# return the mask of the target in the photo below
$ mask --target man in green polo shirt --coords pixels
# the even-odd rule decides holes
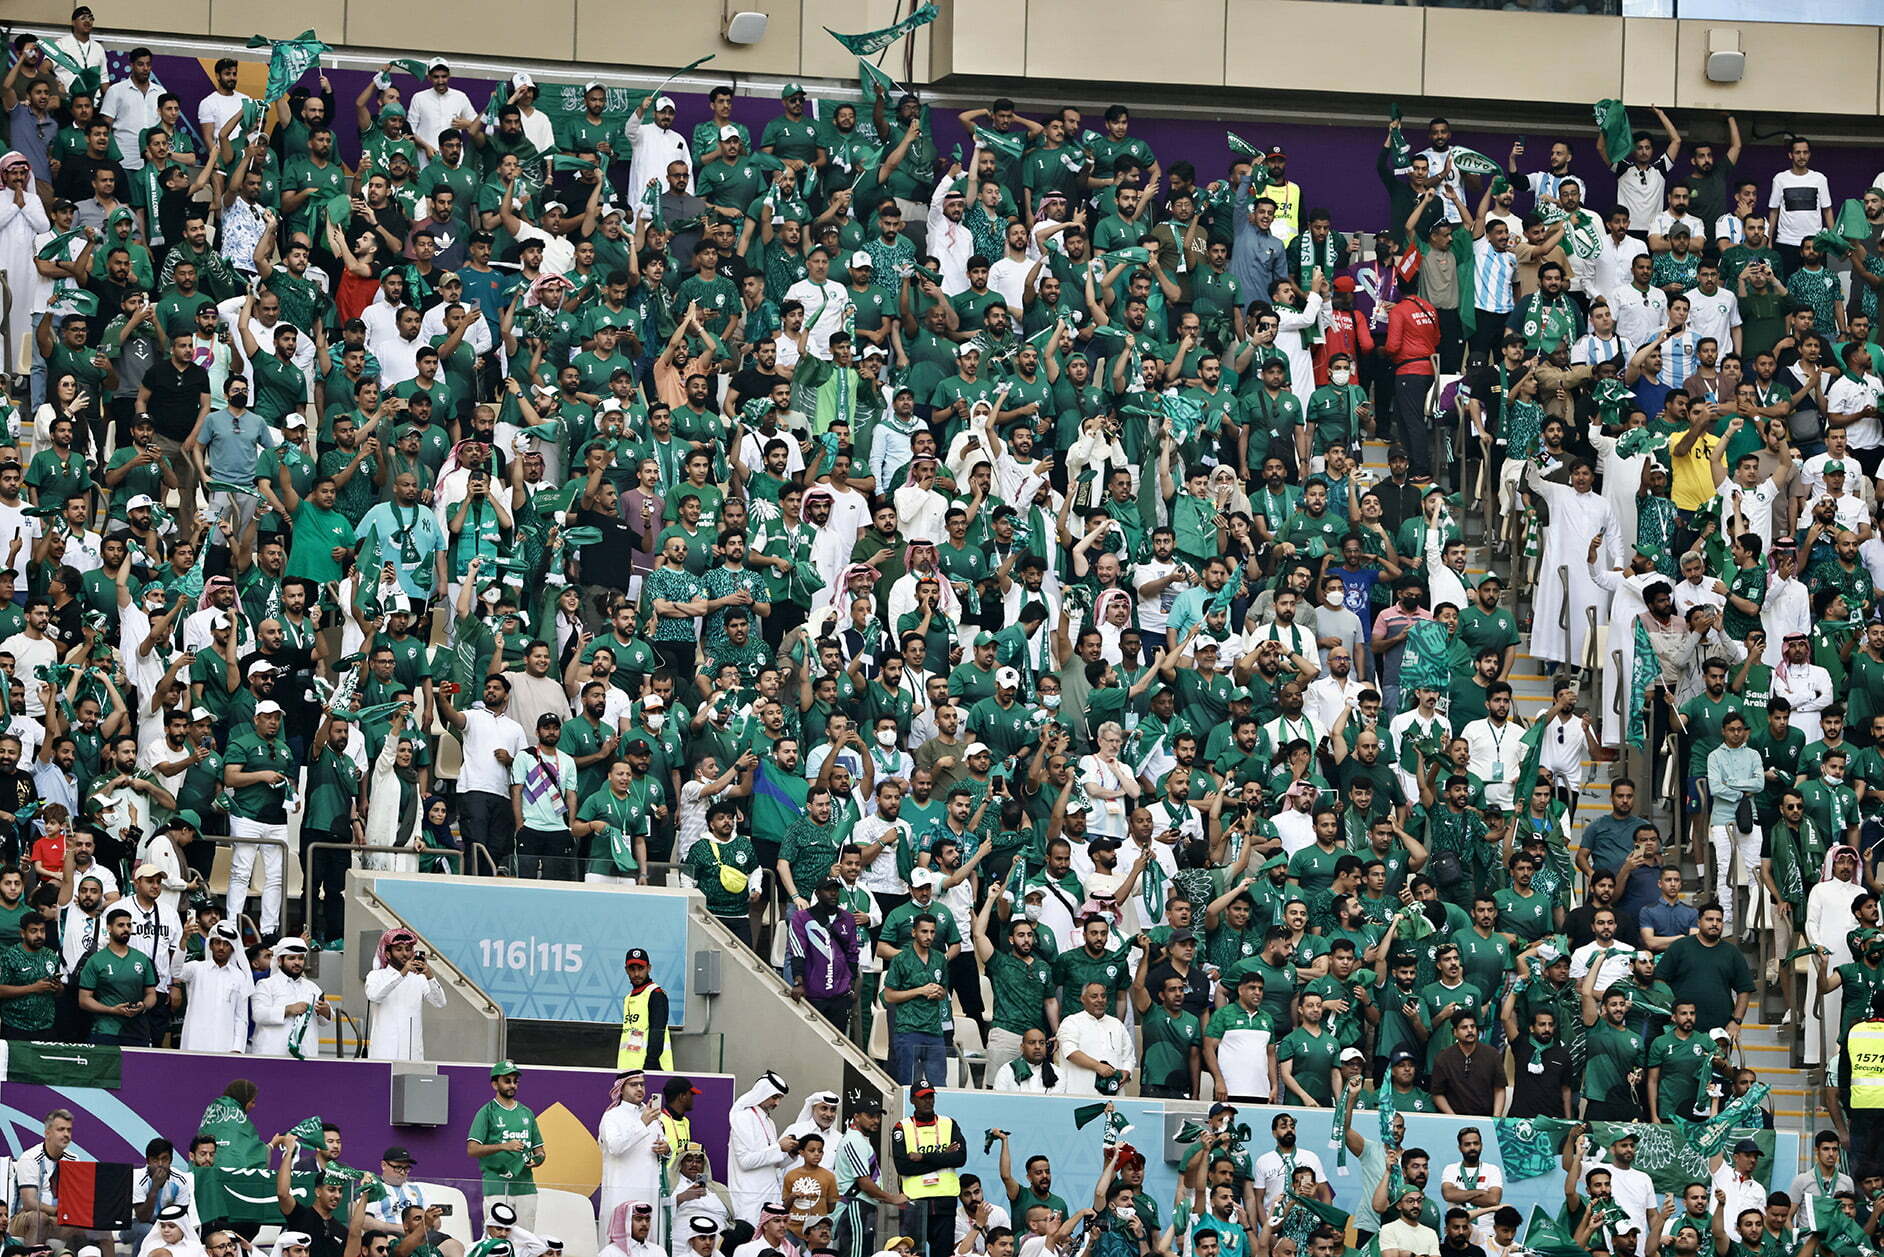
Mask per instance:
[[[247,838],[288,839],[286,803],[297,768],[296,755],[280,734],[284,708],[271,698],[255,705],[251,723],[231,736],[224,753],[223,785],[230,790],[229,833],[234,840],[226,914],[233,921],[245,910],[251,871],[259,855],[264,871],[264,893],[259,928],[266,937],[277,933],[281,919],[285,846],[240,841]]]
[[[88,958],[78,974],[79,1008],[92,1016],[90,1041],[97,1044],[148,1045],[149,1033],[143,1016],[155,1003],[156,970],[152,961],[144,952],[130,946],[133,919],[130,909],[116,904],[106,911],[107,942]]]
[[[614,884],[633,884],[647,861],[647,839],[650,819],[644,793],[635,791],[632,769],[626,760],[616,760],[609,766],[602,786],[588,794],[579,806],[571,831],[578,842],[587,838],[590,855],[584,881]],[[566,723],[563,736],[569,736]]]
[[[516,1212],[516,1223],[527,1229],[535,1226],[537,1190],[532,1171],[545,1160],[545,1146],[533,1111],[517,1100],[521,1074],[518,1068],[506,1059],[493,1065],[490,1075],[493,1096],[475,1115],[467,1135],[467,1153],[480,1163],[483,1195],[487,1211],[493,1203],[504,1202]]]
[[[996,949],[987,931],[994,901],[1002,893],[997,891],[987,894],[971,923],[976,958],[988,974],[993,996],[992,1020],[986,1046],[989,1076],[997,1075],[1002,1066],[1019,1057],[1022,1037],[1032,1028],[1047,1032],[1046,1001],[1053,993],[1053,967],[1037,953],[1038,927],[1019,912],[1008,919],[1006,950]]]

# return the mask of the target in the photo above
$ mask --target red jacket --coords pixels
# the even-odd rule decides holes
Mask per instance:
[[[1407,296],[1396,303],[1389,317],[1386,351],[1398,374],[1432,375],[1434,371],[1432,357],[1437,351],[1442,334],[1435,308],[1423,297]]]
[[[1329,384],[1328,361],[1334,354],[1345,353],[1354,361],[1357,383],[1360,359],[1373,353],[1375,346],[1374,338],[1365,318],[1352,309],[1332,311],[1332,324],[1324,331],[1320,342],[1311,348],[1314,376],[1317,387]]]

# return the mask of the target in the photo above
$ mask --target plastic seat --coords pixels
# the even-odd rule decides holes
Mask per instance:
[[[444,1205],[450,1206],[452,1212],[440,1219],[439,1229],[449,1236],[458,1240],[468,1248],[473,1244],[476,1234],[483,1229],[474,1225],[476,1221],[471,1216],[466,1195],[460,1188],[442,1184],[412,1180],[412,1184],[422,1191],[423,1199],[433,1206]]]
[[[538,1191],[535,1233],[540,1236],[552,1236],[562,1241],[564,1257],[597,1257],[597,1220],[594,1207],[588,1198],[571,1192],[545,1188]]]

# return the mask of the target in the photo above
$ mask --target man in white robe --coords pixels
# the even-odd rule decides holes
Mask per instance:
[[[778,1133],[772,1114],[789,1090],[786,1084],[770,1070],[734,1102],[730,1118],[727,1181],[734,1218],[758,1226],[762,1208],[766,1203],[780,1201],[784,1168],[793,1162],[798,1140]]]
[[[645,1072],[634,1068],[619,1075],[614,1086],[610,1106],[605,1110],[598,1129],[598,1141],[603,1157],[597,1237],[604,1246],[609,1242],[608,1227],[617,1207],[629,1202],[650,1202],[659,1198],[661,1160],[671,1151],[663,1137],[660,1103],[647,1104]],[[662,1243],[657,1215],[650,1236],[652,1243]]]
[[[240,932],[232,922],[220,921],[212,929],[207,944],[208,956],[182,963],[172,977],[173,986],[183,987],[187,999],[179,1044],[183,1051],[237,1053],[245,1052],[249,1037],[249,1008],[255,985],[245,957],[239,950]]]
[[[1524,484],[1548,509],[1548,521],[1543,530],[1543,548],[1533,603],[1535,608],[1529,653],[1541,660],[1573,667],[1583,666],[1590,626],[1585,610],[1595,608],[1597,624],[1606,621],[1609,596],[1591,577],[1589,554],[1593,542],[1601,539],[1597,562],[1608,570],[1622,567],[1620,529],[1608,502],[1593,490],[1595,472],[1585,460],[1577,459],[1567,464],[1568,484],[1544,477],[1534,465],[1526,469]]]
[[[296,936],[284,936],[273,948],[273,971],[253,988],[250,1001],[250,1018],[253,1028],[249,1049],[250,1055],[287,1056],[297,1028],[306,1033],[309,1028],[303,1020],[311,1008],[314,1017],[323,1021],[331,1019],[332,1012],[319,986],[305,975],[307,944]]]
[[[1627,708],[1635,654],[1634,627],[1638,616],[1647,610],[1649,588],[1657,584],[1668,584],[1672,595],[1672,581],[1654,568],[1654,556],[1639,546],[1632,549],[1628,571],[1601,568],[1592,560],[1589,566],[1589,579],[1611,596],[1603,675],[1601,738],[1605,746],[1619,746],[1627,735],[1629,719]],[[1592,551],[1601,548],[1593,542]]]

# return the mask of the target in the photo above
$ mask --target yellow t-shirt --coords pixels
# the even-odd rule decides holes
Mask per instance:
[[[1717,489],[1710,456],[1723,445],[1722,439],[1710,433],[1704,433],[1692,443],[1685,455],[1674,452],[1681,436],[1670,437],[1668,453],[1672,468],[1671,499],[1678,510],[1693,511],[1715,496]]]

